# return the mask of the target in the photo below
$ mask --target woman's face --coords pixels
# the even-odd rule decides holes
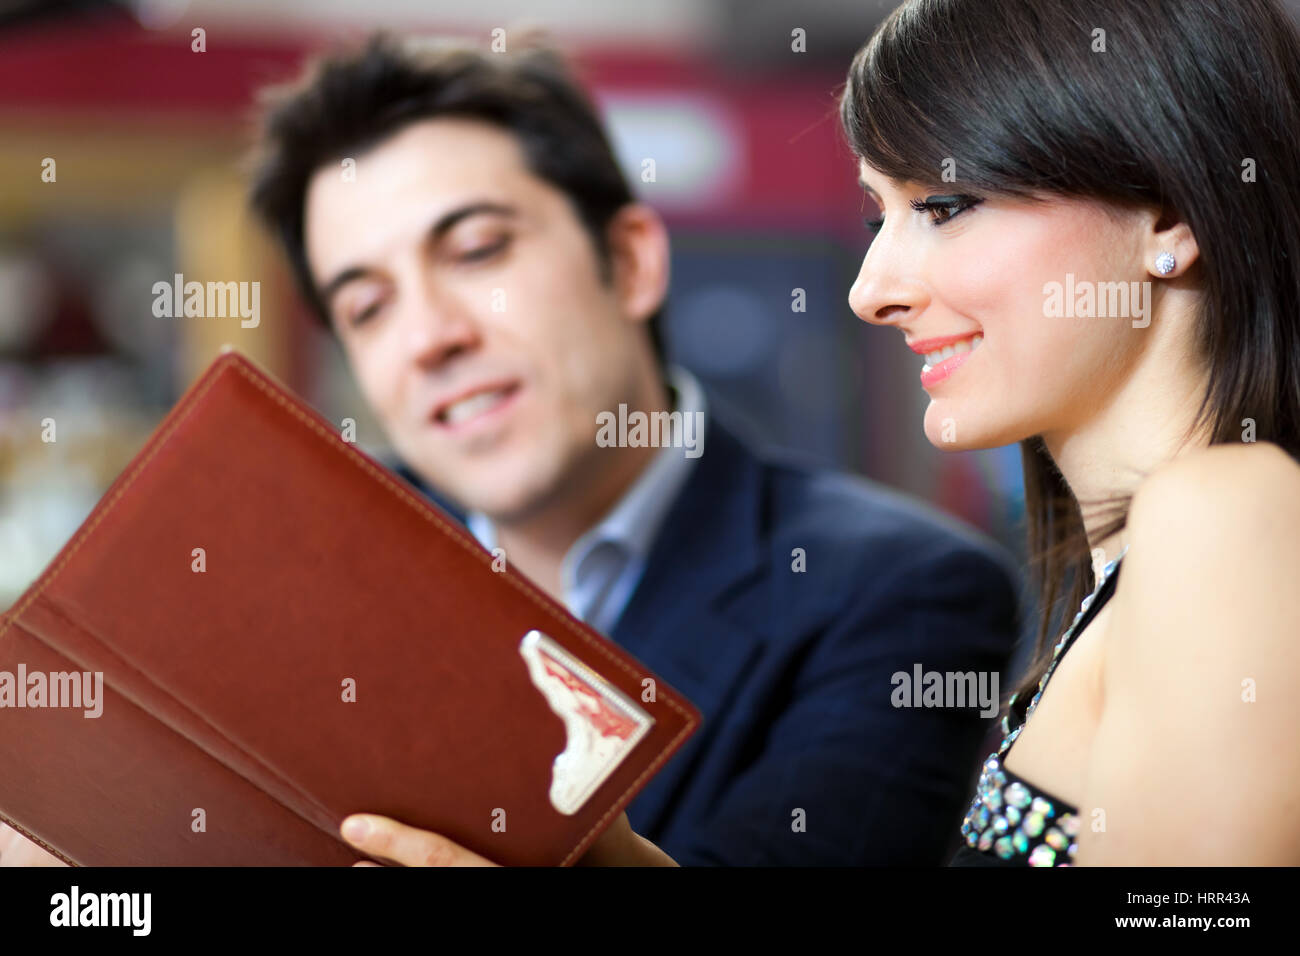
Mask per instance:
[[[1039,202],[966,196],[957,183],[941,189],[893,181],[864,163],[859,166],[862,184],[884,215],[849,295],[851,309],[866,322],[898,328],[904,335],[930,399],[923,424],[928,439],[940,449],[955,450],[1003,446],[1038,434],[1049,438],[1082,426],[1120,391],[1154,333],[1145,249],[1152,222],[1148,212],[1122,210],[1093,201],[1052,198]]]

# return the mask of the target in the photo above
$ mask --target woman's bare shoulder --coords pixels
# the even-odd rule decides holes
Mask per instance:
[[[1128,522],[1130,548],[1172,560],[1193,561],[1198,565],[1261,560],[1260,545],[1300,552],[1300,535],[1285,533],[1300,530],[1300,464],[1276,444],[1261,442],[1213,446],[1178,457],[1155,470],[1138,488],[1131,505]],[[1220,549],[1234,544],[1248,553],[1223,553]]]
[[[1133,623],[1170,620],[1173,607],[1183,609],[1191,631],[1172,636],[1166,628],[1138,639],[1177,642],[1220,639],[1214,631],[1226,617],[1237,615],[1245,630],[1248,621],[1263,629],[1260,637],[1296,627],[1300,614],[1300,465],[1278,446],[1268,443],[1213,446],[1175,459],[1151,474],[1138,489],[1130,508],[1127,532],[1129,551],[1124,560],[1123,604],[1135,611]]]

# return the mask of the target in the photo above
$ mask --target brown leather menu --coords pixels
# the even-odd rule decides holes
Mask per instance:
[[[700,723],[694,707],[619,647],[587,627],[522,575],[496,561],[461,525],[339,435],[337,429],[237,352],[226,352],[189,389],[54,561],[0,621],[0,818],[73,865],[347,865],[362,857],[338,836],[339,823],[353,811],[380,813],[448,837],[497,863],[519,865],[571,865]]]

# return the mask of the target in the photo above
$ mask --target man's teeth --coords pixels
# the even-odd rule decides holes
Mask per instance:
[[[977,334],[971,338],[960,341],[937,351],[925,355],[925,370],[929,370],[943,361],[957,354],[972,351],[980,345],[983,340],[982,335]]]
[[[489,392],[482,392],[454,403],[445,410],[442,416],[443,421],[447,424],[454,425],[473,417],[497,405],[506,397],[507,389],[501,389]]]

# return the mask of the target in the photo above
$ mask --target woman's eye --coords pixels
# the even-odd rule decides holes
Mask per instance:
[[[884,222],[884,217],[874,219],[864,217],[863,222],[865,227],[874,234],[878,233],[883,228]]]
[[[382,303],[377,302],[368,306],[357,313],[350,319],[349,324],[353,327],[359,326],[372,317],[379,309]]]
[[[931,196],[924,200],[913,200],[910,204],[913,209],[919,212],[929,212],[934,225],[943,225],[950,221],[957,216],[979,204],[981,200],[975,197],[967,196]]]

